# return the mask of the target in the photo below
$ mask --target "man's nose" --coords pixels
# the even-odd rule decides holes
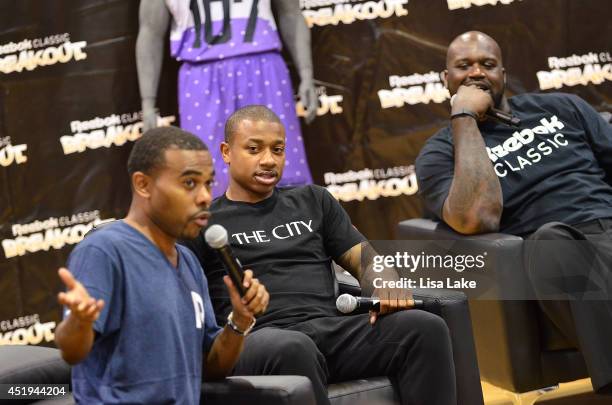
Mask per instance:
[[[470,67],[469,73],[469,77],[482,77],[484,76],[484,72],[481,67],[480,64],[476,63]]]
[[[262,166],[269,167],[273,166],[272,167],[276,165],[276,162],[273,156],[273,152],[267,149],[263,151],[260,161],[260,165]]]
[[[209,207],[212,201],[212,196],[211,192],[208,187],[205,187],[205,186],[200,188],[200,190],[197,195],[196,202],[197,205],[202,206]]]

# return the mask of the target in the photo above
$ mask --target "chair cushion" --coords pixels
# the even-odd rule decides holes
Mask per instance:
[[[315,405],[315,400],[311,382],[306,376],[274,376],[241,376],[229,377],[219,382],[205,382],[202,386],[202,394],[201,403],[208,405],[221,405],[230,404],[235,405],[260,403],[270,405],[283,405],[287,404],[306,405]]]
[[[372,378],[362,379],[339,383],[330,384],[328,387],[328,396],[332,405],[386,405],[399,404],[399,398],[393,389],[390,380],[386,377],[374,377]]]
[[[60,353],[58,349],[34,346],[19,346],[7,345],[0,347],[0,383],[5,384],[18,383],[43,384],[70,384],[70,367],[61,357]]]

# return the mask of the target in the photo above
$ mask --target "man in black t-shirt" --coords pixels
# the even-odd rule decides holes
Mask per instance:
[[[527,239],[524,248],[528,275],[543,311],[564,336],[582,350],[595,390],[604,393],[612,391],[612,305],[609,299],[612,264],[612,128],[585,102],[577,96],[562,94],[525,94],[508,98],[504,95],[506,75],[499,46],[492,38],[483,33],[472,31],[458,36],[449,46],[443,79],[453,98],[450,125],[431,137],[421,151],[416,163],[420,193],[428,210],[460,233],[469,234],[500,231],[520,235]],[[486,113],[492,106],[521,119],[520,127],[511,127],[488,118]]]
[[[222,154],[229,170],[230,178],[228,190],[211,205],[212,223],[219,223],[227,229],[232,250],[266,287],[270,293],[270,302],[266,313],[259,318],[253,332],[246,339],[245,350],[234,370],[234,374],[291,374],[304,375],[311,378],[318,404],[328,404],[326,384],[358,378],[386,375],[395,383],[403,404],[430,404],[448,405],[456,403],[455,374],[448,328],[440,317],[420,310],[404,310],[413,306],[413,301],[407,290],[375,291],[375,295],[382,298],[380,313],[343,316],[336,310],[332,259],[358,278],[364,288],[368,287],[368,272],[362,269],[362,249],[369,249],[367,241],[352,225],[347,214],[333,197],[323,188],[314,185],[294,188],[276,188],[286,162],[284,129],[277,116],[264,106],[249,106],[235,112],[226,124],[226,139],[222,146]],[[188,244],[203,264],[209,283],[212,303],[218,319],[223,319],[230,310],[228,295],[221,282],[224,269],[201,236]]]

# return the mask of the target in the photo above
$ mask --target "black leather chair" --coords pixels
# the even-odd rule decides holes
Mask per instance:
[[[515,392],[525,392],[583,378],[588,377],[584,360],[578,349],[570,344],[543,314],[535,300],[505,300],[471,300],[469,304],[472,320],[479,366],[482,379],[502,388]],[[495,258],[485,272],[494,273],[500,286],[505,286],[499,290],[502,295],[505,287],[512,284],[523,286],[529,285],[523,266],[522,255],[523,239],[517,236],[499,233],[466,236],[455,232],[445,224],[427,219],[413,219],[400,222],[397,231],[399,239],[428,241],[441,240],[466,240],[480,251],[492,252]]]
[[[202,387],[202,403],[209,405],[234,404],[261,404],[284,405],[294,404],[305,405],[316,405],[311,383],[308,378],[301,376],[242,376],[231,377],[219,382],[205,382]],[[58,350],[54,348],[50,348],[34,346],[0,346],[0,384],[70,384],[70,366],[64,362]],[[41,400],[0,400],[0,404],[31,403],[49,405],[74,405],[74,399],[71,394],[66,396]]]
[[[470,312],[465,294],[449,290],[435,290],[415,289],[413,292],[414,298],[423,300],[425,304],[424,310],[436,314],[444,319],[450,331],[456,375],[457,405],[483,405],[483,399],[472,331]],[[390,381],[385,377],[352,381],[340,384],[330,384],[329,389],[329,395],[332,404],[400,404],[398,396],[392,393],[392,387]],[[338,284],[338,294],[347,293],[358,296],[362,294],[358,281],[348,273],[343,271],[339,266],[335,266],[336,279]],[[364,383],[377,385],[379,394],[385,393],[385,401],[379,401],[376,396],[356,395],[352,391]],[[346,393],[346,400],[342,402],[337,401],[336,394],[340,388]]]

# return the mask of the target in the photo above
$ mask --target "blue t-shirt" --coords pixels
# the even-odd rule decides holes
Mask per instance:
[[[173,267],[162,252],[141,233],[121,220],[97,231],[82,241],[69,256],[68,268],[95,299],[104,299],[105,305],[95,324],[96,338],[89,356],[73,368],[72,375],[73,391],[77,402],[85,404],[198,404],[200,396],[203,352],[207,352],[221,329],[217,326],[208,293],[207,281],[197,260],[187,248],[177,245],[178,257],[178,269]]]

